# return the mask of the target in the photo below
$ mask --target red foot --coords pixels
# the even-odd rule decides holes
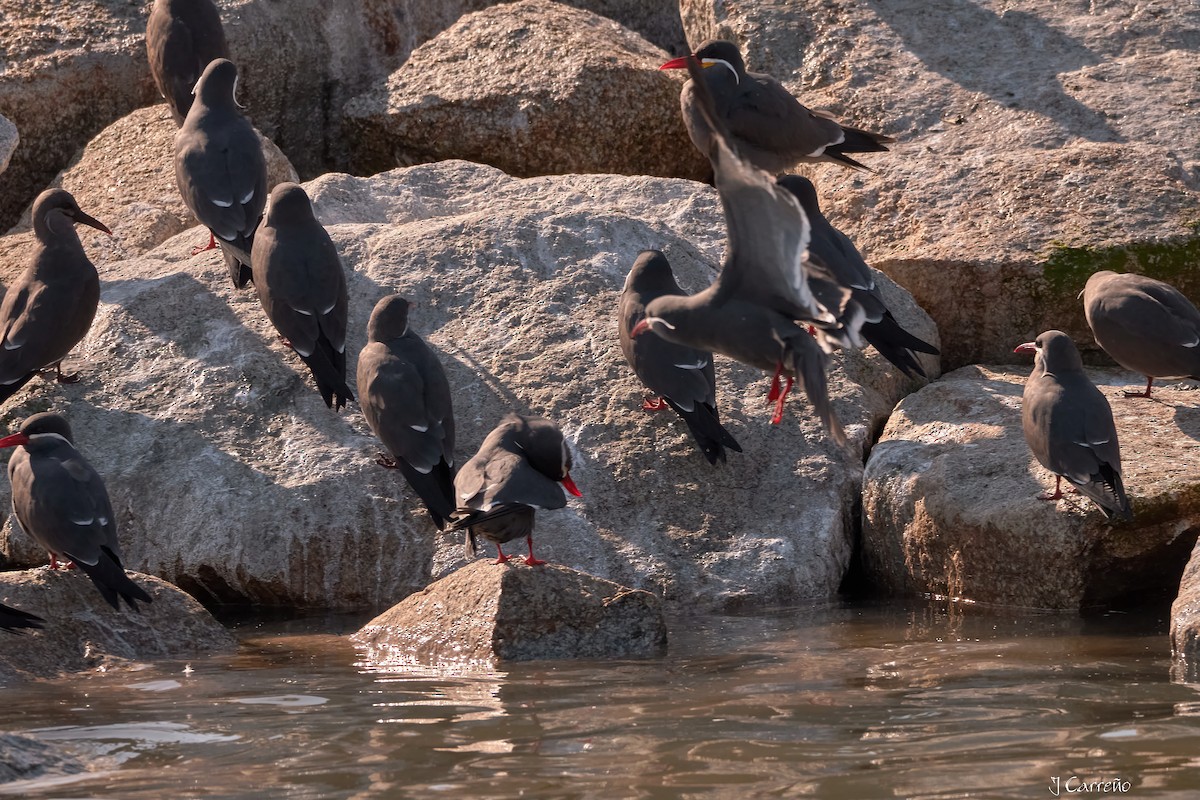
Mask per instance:
[[[779,362],[773,375],[771,387],[767,396],[768,402],[774,401],[778,399],[781,387],[781,382],[780,378],[782,374],[783,366],[782,362]]]
[[[52,552],[50,558],[50,567],[52,570],[56,570],[60,569],[60,563]],[[70,570],[77,568],[73,561],[69,560],[61,564],[62,569]]]
[[[278,337],[283,344],[290,349],[294,349],[294,345],[292,344],[288,338],[280,334]]]
[[[814,338],[818,337],[817,336],[817,331],[814,325],[809,324],[806,327],[808,334]]]
[[[1061,499],[1063,495],[1061,488],[1061,476],[1056,476],[1056,485],[1054,493],[1046,492],[1041,493],[1036,497],[1040,500],[1049,501]]]
[[[495,564],[503,564],[509,561],[510,557],[504,554],[499,543],[496,544],[498,553],[498,557]]]
[[[398,465],[396,461],[387,455],[380,453],[377,456],[375,463],[382,467],[389,469],[397,469]]]
[[[532,537],[527,535],[528,549],[528,556],[524,559],[524,563],[529,566],[536,566],[545,565],[547,562],[536,558],[533,553]]]
[[[774,415],[771,422],[776,425],[780,424],[782,420],[785,401],[793,385],[793,378],[789,377],[783,390],[779,395],[777,401]]]
[[[1150,376],[1147,380],[1146,390],[1139,392],[1124,391],[1122,395],[1126,398],[1150,398],[1153,380]]]
[[[658,411],[663,410],[668,407],[666,402],[661,396],[654,399],[644,398],[642,406],[643,410],[648,411]]]
[[[197,246],[191,251],[191,255],[194,256],[209,250],[216,249],[217,246],[214,235],[210,230],[210,239],[206,246]]]

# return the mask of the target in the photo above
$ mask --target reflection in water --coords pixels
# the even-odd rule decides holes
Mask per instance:
[[[256,797],[325,798],[460,796],[580,797],[776,796],[873,797],[1042,797],[1052,778],[1128,779],[1135,795],[1151,789],[1159,797],[1190,796],[1200,749],[1200,699],[1193,687],[1168,681],[1168,647],[1160,621],[1118,617],[1099,621],[930,604],[907,610],[850,607],[792,610],[762,617],[679,620],[669,657],[651,661],[526,663],[465,672],[365,665],[344,636],[256,633],[234,658],[155,667],[132,676],[85,674],[61,683],[7,689],[0,727],[35,735],[83,754],[99,768],[63,790],[52,776],[23,784],[21,796]]]

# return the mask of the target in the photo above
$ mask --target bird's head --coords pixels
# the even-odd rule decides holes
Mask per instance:
[[[74,225],[78,223],[87,225],[112,236],[111,230],[99,221],[82,211],[71,194],[60,188],[43,191],[34,202],[32,216],[36,235],[41,239],[51,235],[61,235],[73,230]]]
[[[0,449],[33,444],[47,440],[63,440],[69,444],[74,440],[68,422],[62,415],[51,412],[43,412],[31,416],[24,421],[17,432],[0,439]]]
[[[1076,345],[1068,335],[1058,330],[1049,330],[1039,335],[1034,342],[1023,343],[1015,348],[1013,352],[1031,354],[1035,355],[1035,365],[1040,365],[1046,373],[1054,373],[1082,369],[1082,361]]]
[[[315,215],[309,198],[304,189],[294,182],[285,182],[276,185],[269,195],[264,214],[267,224],[274,225],[296,223],[301,223],[315,220]]]
[[[238,71],[236,65],[227,59],[219,58],[213,60],[207,65],[194,87],[192,93],[199,100],[202,107],[229,107],[244,108],[236,101],[236,95],[238,80]]]
[[[521,417],[517,415],[520,424],[515,432],[514,442],[522,451],[531,466],[544,475],[562,484],[565,490],[573,496],[582,497],[581,493],[569,474],[573,464],[572,455],[567,441],[560,428],[550,420],[539,417]]]
[[[687,69],[688,58],[695,58],[703,68],[718,66],[725,68],[730,72],[736,83],[740,83],[740,77],[746,73],[745,65],[740,52],[736,45],[726,40],[709,40],[704,43],[690,56],[683,56],[669,61],[660,66],[659,70],[676,69]]]
[[[375,342],[383,342],[402,337],[408,332],[408,316],[411,303],[399,294],[392,294],[381,299],[375,306],[368,321],[367,332],[368,341]]]

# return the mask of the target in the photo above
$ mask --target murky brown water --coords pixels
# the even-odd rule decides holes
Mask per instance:
[[[1053,797],[1050,784],[1058,777],[1061,796],[1100,797],[1102,793],[1068,792],[1082,781],[1124,780],[1130,797],[1200,798],[1200,690],[1171,680],[1164,620],[1115,615],[1095,620],[970,610],[964,614],[924,605],[910,610],[839,606],[781,611],[758,617],[675,620],[670,654],[664,660],[515,665],[494,674],[385,673],[355,666],[357,655],[344,636],[360,620],[328,619],[241,629],[245,644],[238,656],[154,667],[137,673],[81,676],[61,683],[4,689],[0,728],[63,742],[98,763],[101,772],[0,786],[0,793],[33,798],[254,798],[481,797],[589,798],[760,797]]]

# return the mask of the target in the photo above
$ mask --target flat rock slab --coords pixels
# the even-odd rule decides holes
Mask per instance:
[[[1090,274],[1100,269],[1142,272],[1178,285],[1191,297],[1200,297],[1196,208],[1200,200],[1200,140],[1193,133],[1200,124],[1200,5],[1167,0],[1072,3],[907,0],[831,3],[820,0],[682,0],[681,13],[691,43],[718,36],[743,45],[749,69],[771,73],[812,108],[827,108],[850,124],[898,137],[891,153],[863,156],[874,172],[866,175],[826,165],[804,169],[815,178],[827,216],[857,242],[870,262],[906,286],[940,326],[946,368],[972,363],[1013,363],[1010,341],[1027,341],[1043,330],[1057,327],[1090,344],[1077,294]]]
[[[519,564],[497,564],[477,561],[430,585],[369,622],[351,638],[365,648],[367,661],[376,666],[415,664],[444,666],[453,664],[482,665],[496,662],[558,659],[651,657],[665,652],[667,631],[659,599],[649,592],[632,589],[559,565],[530,567]]]
[[[139,604],[140,612],[131,611],[122,603],[122,611],[115,611],[105,602],[90,580],[80,570],[54,570],[44,567],[25,571],[0,573],[0,602],[42,617],[46,622],[41,629],[6,638],[6,645],[0,653],[0,679],[44,677],[99,668],[110,669],[145,661],[194,657],[235,648],[236,640],[196,600],[173,585],[152,576],[130,573],[132,579],[154,599],[151,604]]]
[[[367,175],[397,166],[455,158],[490,164],[518,176],[589,172],[704,178],[710,170],[707,162],[690,145],[678,111],[679,77],[657,69],[670,55],[609,18],[548,0],[524,0],[495,6],[468,15],[422,46],[382,84],[347,104],[346,112],[356,151],[351,165],[354,172]]]
[[[1153,400],[1120,399],[1120,391],[1145,386],[1139,377],[1118,371],[1088,370],[1112,405],[1121,448],[1125,484],[1135,515],[1132,523],[1110,524],[1091,501],[1073,493],[1056,502],[1039,501],[1035,495],[1054,488],[1054,477],[1030,455],[1021,428],[1021,397],[1027,370],[975,366],[958,369],[901,402],[872,450],[863,479],[863,560],[870,577],[885,591],[896,595],[931,594],[996,604],[1053,609],[1083,610],[1170,603],[1200,530],[1200,392],[1182,385],[1156,388]]]

